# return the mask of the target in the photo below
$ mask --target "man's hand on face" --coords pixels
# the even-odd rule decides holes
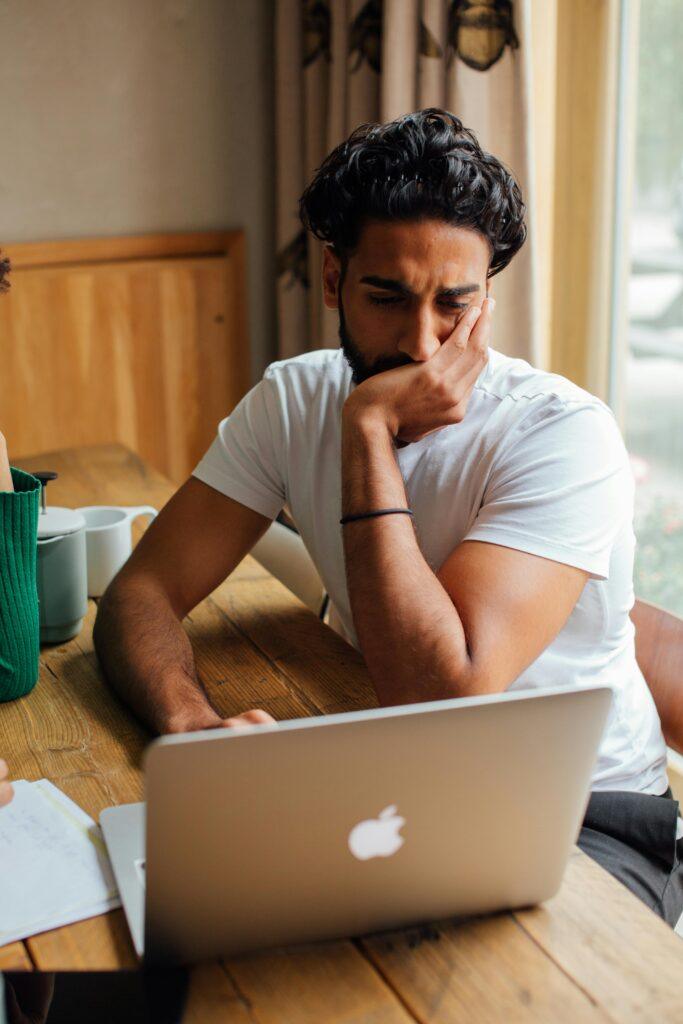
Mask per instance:
[[[494,300],[486,298],[481,307],[472,306],[463,315],[448,338],[429,360],[376,374],[355,388],[344,405],[344,415],[353,422],[382,421],[395,439],[407,442],[415,441],[444,426],[461,422],[464,418],[473,387],[487,360]]]

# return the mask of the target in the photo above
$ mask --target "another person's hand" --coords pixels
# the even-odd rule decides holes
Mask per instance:
[[[13,483],[10,471],[9,461],[5,436],[0,431],[0,491],[14,491]]]
[[[488,359],[488,347],[491,336],[493,300],[486,298],[481,307],[472,306],[463,315],[448,338],[434,355],[426,361],[403,366],[379,373],[367,379],[352,391],[344,406],[344,416],[356,421],[376,418],[385,423],[393,438],[403,441],[415,441],[444,426],[461,422],[464,418],[468,402],[477,379]]]
[[[5,761],[0,758],[0,807],[7,805],[12,799],[14,794],[12,785],[8,780],[8,767]]]
[[[53,972],[17,972],[5,974],[5,985],[6,1007],[8,1024],[43,1024],[47,1021],[54,994],[55,976]]]

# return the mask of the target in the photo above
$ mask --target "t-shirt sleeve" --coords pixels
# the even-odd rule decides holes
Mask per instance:
[[[608,578],[611,549],[626,520],[633,521],[633,479],[627,453],[617,425],[609,409],[601,404],[568,403],[558,399],[549,402],[545,399],[525,417],[494,459],[481,507],[474,523],[464,539],[494,543],[524,551],[583,569],[599,580]]]
[[[192,475],[238,502],[271,519],[275,519],[285,503],[285,489],[283,451],[284,444],[282,411],[278,394],[272,379],[267,370],[264,378],[243,398],[230,415],[219,422],[217,435],[208,450],[193,471]]]

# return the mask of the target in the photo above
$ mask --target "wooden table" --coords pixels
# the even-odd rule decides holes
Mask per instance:
[[[245,1024],[364,1022],[536,1022],[683,1021],[683,944],[664,923],[589,858],[574,849],[559,895],[539,908],[432,926],[248,955],[193,968],[185,1021]],[[249,557],[227,581],[189,615],[185,623],[195,649],[199,673],[216,706],[226,715],[260,705],[279,719],[368,707],[376,703],[362,659]],[[84,630],[68,643],[43,650],[38,685],[28,697],[0,707],[0,747],[15,778],[49,778],[96,819],[104,806],[142,799],[141,754],[149,737],[104,685],[92,644],[95,603],[90,601]],[[122,446],[97,446],[18,460],[25,469],[55,469],[61,476],[49,489],[50,503],[73,507],[96,503],[164,505],[173,491],[172,485]],[[121,910],[0,948],[0,970],[129,969],[137,964]]]

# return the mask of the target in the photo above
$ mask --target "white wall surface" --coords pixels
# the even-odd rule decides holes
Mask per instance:
[[[274,149],[272,83],[273,21],[272,0],[0,0],[0,244],[69,238],[244,227],[247,239],[250,337],[254,379],[275,355],[274,313]]]

